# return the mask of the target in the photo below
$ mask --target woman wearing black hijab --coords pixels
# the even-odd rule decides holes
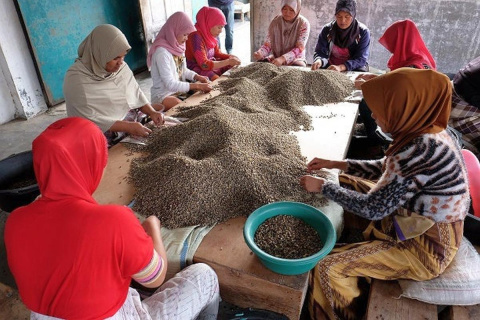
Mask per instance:
[[[356,0],[339,0],[336,5],[335,14],[335,20],[327,24],[323,27],[318,39],[314,55],[314,61],[312,65],[312,71],[321,68],[339,71],[368,71],[368,62],[370,39],[370,32],[368,28],[356,19]]]

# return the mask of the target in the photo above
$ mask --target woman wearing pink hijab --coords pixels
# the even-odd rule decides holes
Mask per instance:
[[[183,12],[176,12],[169,17],[159,32],[154,42],[149,51],[147,58],[147,66],[150,68],[153,85],[151,88],[151,101],[154,106],[163,104],[166,111],[181,102],[181,98],[187,98],[186,93],[191,90],[200,90],[204,92],[208,92],[212,89],[208,78],[188,69],[185,60],[185,44],[190,33],[196,30],[189,16]],[[198,81],[198,83],[190,83],[186,80],[193,81]]]
[[[196,72],[201,75],[207,76],[212,81],[216,79],[225,72],[234,66],[242,64],[239,58],[233,55],[222,53],[220,50],[217,38],[226,24],[225,16],[220,9],[206,6],[200,9],[197,14],[195,27],[198,30],[190,34],[186,44],[186,56],[188,68]]]

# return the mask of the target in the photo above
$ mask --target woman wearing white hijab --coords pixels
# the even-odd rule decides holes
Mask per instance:
[[[112,25],[105,24],[97,26],[83,41],[78,48],[78,57],[66,73],[63,88],[68,116],[79,116],[90,120],[97,124],[107,137],[109,144],[126,133],[132,135],[144,137],[150,134],[151,130],[136,121],[142,113],[148,115],[157,125],[164,123],[163,114],[152,107],[137,83],[132,71],[124,61],[125,56],[131,48],[125,36],[119,29]],[[157,108],[163,108],[160,104]]]

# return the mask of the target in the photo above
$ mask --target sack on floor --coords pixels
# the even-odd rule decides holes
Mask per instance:
[[[441,305],[475,305],[480,303],[480,256],[470,242],[464,237],[456,255],[452,262],[447,268],[442,275],[434,279],[426,281],[398,280],[403,292],[401,296],[422,301],[427,303]]]

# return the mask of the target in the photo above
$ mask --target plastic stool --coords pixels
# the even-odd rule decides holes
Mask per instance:
[[[471,151],[465,149],[461,149],[466,165],[468,174],[470,193],[471,198],[472,202],[473,212],[476,217],[480,217],[480,163],[478,159]]]

